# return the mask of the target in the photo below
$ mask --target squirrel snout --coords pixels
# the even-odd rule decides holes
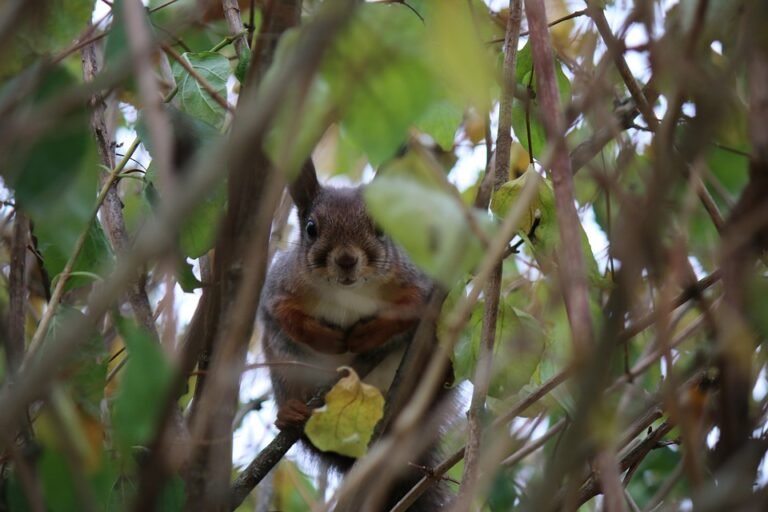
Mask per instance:
[[[358,263],[359,259],[356,255],[348,252],[343,252],[334,257],[334,263],[342,270],[347,272],[353,270]]]

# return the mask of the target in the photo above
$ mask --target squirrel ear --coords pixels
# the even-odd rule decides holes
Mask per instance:
[[[309,209],[320,188],[317,178],[316,171],[311,158],[308,158],[302,167],[298,176],[289,187],[289,192],[301,216]]]

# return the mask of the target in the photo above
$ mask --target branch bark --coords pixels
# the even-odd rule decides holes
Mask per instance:
[[[106,190],[100,210],[102,223],[109,238],[114,251],[119,254],[128,247],[128,237],[122,210],[122,202],[118,194],[117,181],[108,174],[100,174],[98,184]],[[93,95],[90,102],[91,108],[91,127],[95,136],[100,158],[103,166],[110,169],[115,168],[114,141],[114,128],[108,125],[109,100],[99,93]],[[127,293],[127,299],[139,324],[143,326],[155,339],[159,340],[151,306],[144,285],[147,276],[141,275]],[[86,82],[92,82],[100,69],[95,41],[83,47],[81,55],[83,77]]]
[[[468,422],[468,437],[465,453],[465,465],[459,494],[455,508],[460,510],[468,507],[477,486],[480,464],[480,448],[483,432],[481,416],[484,409],[493,370],[493,358],[502,276],[502,260],[500,259],[495,265],[484,290],[485,301],[481,335],[481,346],[473,381],[473,392],[470,406],[467,414]],[[510,0],[504,45],[503,88],[501,97],[496,145],[493,174],[493,192],[497,191],[508,180],[510,160],[511,142],[512,104],[516,85],[515,68],[522,13],[521,0]]]
[[[558,251],[559,277],[571,328],[574,348],[574,355],[577,361],[584,361],[591,350],[593,332],[588,297],[586,271],[580,237],[580,225],[575,205],[572,171],[565,139],[565,122],[559,103],[559,96],[554,70],[554,59],[548,32],[544,4],[538,0],[526,0],[526,13],[529,24],[534,66],[539,86],[539,96],[544,126],[553,155],[550,173],[554,189],[556,212],[560,235],[560,247]]]
[[[17,206],[14,220],[10,259],[10,268],[8,280],[9,305],[8,316],[8,336],[4,341],[5,355],[11,375],[17,371],[23,360],[26,342],[25,329],[27,294],[27,272],[26,265],[27,247],[29,240],[29,221],[24,213]]]

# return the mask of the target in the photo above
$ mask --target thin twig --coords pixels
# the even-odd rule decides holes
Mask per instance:
[[[587,14],[587,9],[582,9],[556,19],[548,23],[547,27],[551,28],[552,27],[567,21],[583,16]],[[504,38],[492,39],[494,40],[489,41],[489,44],[495,44],[502,43],[506,40]],[[520,33],[520,37],[525,37],[530,35],[530,31],[523,31]]]
[[[485,405],[493,370],[493,359],[501,286],[503,258],[502,254],[490,275],[484,291],[485,303],[482,323],[480,352],[474,374],[472,399],[467,413],[468,423],[468,433],[463,476],[455,509],[460,510],[468,507],[476,488],[479,475],[480,445],[483,432],[480,417]],[[515,69],[522,12],[522,0],[510,0],[504,47],[503,82],[496,142],[496,148],[493,173],[493,192],[497,191],[508,180],[511,146],[512,103],[516,86]]]
[[[555,199],[555,207],[560,236],[560,248],[558,252],[559,277],[570,325],[575,357],[577,361],[585,361],[592,348],[593,329],[589,304],[585,261],[580,236],[581,230],[577,212],[575,207],[573,178],[565,138],[565,120],[560,109],[558,89],[554,68],[554,59],[546,26],[546,12],[541,1],[526,0],[526,13],[529,23],[534,66],[538,80],[538,95],[544,124],[548,139],[553,146],[551,175]]]
[[[237,0],[222,0],[222,6],[225,19],[229,28],[230,33],[234,39],[234,45],[236,54],[238,58],[242,58],[244,50],[248,50],[247,30],[243,26],[239,5]]]

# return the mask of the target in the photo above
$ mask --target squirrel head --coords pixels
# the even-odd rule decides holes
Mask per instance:
[[[297,207],[299,226],[298,254],[311,279],[322,283],[351,288],[368,283],[383,282],[392,274],[394,263],[400,259],[398,249],[378,228],[368,213],[361,192],[361,187],[351,188],[326,187],[319,184],[314,167],[309,159],[295,182],[290,186],[289,191]]]

